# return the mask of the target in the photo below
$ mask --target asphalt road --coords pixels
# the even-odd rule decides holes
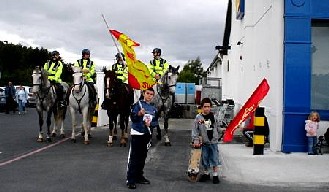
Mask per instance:
[[[37,114],[34,108],[29,108],[27,115],[9,114],[0,113],[0,192],[41,192],[45,191],[50,192],[66,192],[88,192],[97,191],[101,192],[110,191],[130,191],[125,184],[126,169],[127,163],[128,147],[119,147],[118,141],[112,148],[106,147],[107,132],[107,127],[98,127],[92,130],[92,137],[90,145],[84,145],[81,137],[78,137],[77,143],[71,143],[69,138],[62,139],[58,137],[54,138],[53,143],[39,143],[35,141],[38,135],[38,120]],[[150,191],[187,191],[191,192],[210,191],[223,191],[227,192],[240,191],[291,191],[320,191],[316,188],[300,188],[297,186],[271,186],[249,185],[233,183],[225,179],[225,174],[221,174],[221,184],[215,185],[210,181],[206,183],[194,183],[188,182],[185,173],[188,163],[191,120],[181,119],[170,119],[171,130],[170,134],[172,146],[170,147],[164,146],[162,141],[157,141],[154,136],[154,144],[149,151],[145,169],[145,176],[151,181],[151,185],[138,185],[136,191],[142,191],[146,192]],[[70,121],[70,115],[68,114],[65,124],[66,134],[68,138],[71,132]]]

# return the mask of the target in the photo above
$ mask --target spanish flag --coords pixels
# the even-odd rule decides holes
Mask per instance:
[[[264,78],[244,105],[230,123],[226,129],[223,139],[224,142],[228,142],[232,141],[234,132],[240,124],[244,121],[255,111],[259,104],[267,94],[270,88],[268,84],[266,79]]]
[[[139,60],[136,59],[136,55],[133,47],[135,46],[139,46],[140,44],[136,42],[131,39],[126,35],[116,30],[109,30],[109,31],[117,40],[121,45],[122,46],[128,68],[128,82],[131,87],[135,89],[142,90],[148,89],[148,88],[153,86],[156,83],[151,76],[147,67],[144,63]]]

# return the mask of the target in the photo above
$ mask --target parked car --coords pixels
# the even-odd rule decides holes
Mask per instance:
[[[1,112],[5,111],[5,106],[6,102],[5,95],[5,87],[0,87],[0,110]]]
[[[28,107],[35,107],[36,105],[36,96],[32,91],[33,88],[31,87],[26,86],[25,88],[28,92],[28,100],[27,98],[28,102]]]

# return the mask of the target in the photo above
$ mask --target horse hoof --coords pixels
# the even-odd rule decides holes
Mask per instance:
[[[71,142],[76,143],[76,139],[71,139]]]
[[[38,137],[37,142],[43,142],[43,138],[39,138]]]
[[[107,143],[108,148],[109,147],[112,147],[113,145],[113,143]]]
[[[60,136],[61,138],[65,138],[66,137],[65,134],[61,134]]]
[[[55,137],[58,135],[56,133],[51,133],[53,134],[50,136]]]
[[[89,145],[91,143],[88,141],[84,141],[85,146],[86,145]]]

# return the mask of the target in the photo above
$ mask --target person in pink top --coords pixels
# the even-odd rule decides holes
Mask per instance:
[[[305,125],[306,135],[308,139],[308,155],[317,155],[315,148],[317,141],[317,130],[319,127],[320,116],[318,112],[312,111],[308,117],[308,120],[305,121]]]

